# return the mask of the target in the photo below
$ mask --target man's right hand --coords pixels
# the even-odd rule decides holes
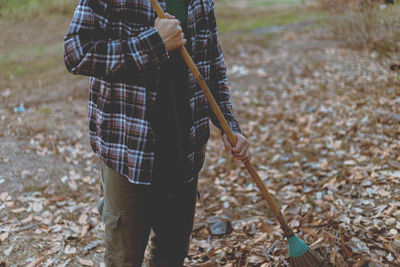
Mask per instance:
[[[173,16],[167,13],[166,14],[167,18],[165,19],[156,18],[154,26],[158,31],[166,47],[167,51],[172,51],[179,48],[183,47],[187,42],[182,31],[181,25],[179,21]]]

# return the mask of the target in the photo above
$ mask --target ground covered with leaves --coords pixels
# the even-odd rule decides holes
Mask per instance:
[[[295,232],[325,258],[329,266],[400,266],[400,74],[390,70],[391,61],[379,58],[369,51],[349,49],[323,29],[308,28],[303,26],[290,28],[268,37],[250,31],[243,35],[222,32],[220,36],[227,64],[234,108],[244,133],[252,144],[253,162]],[[0,262],[4,261],[8,266],[103,266],[104,245],[102,241],[104,226],[95,207],[102,196],[97,157],[90,150],[87,129],[87,79],[68,76],[59,58],[49,63],[47,58],[43,64],[52,64],[56,67],[41,72],[31,73],[16,70],[1,77],[0,138]],[[218,131],[213,127],[207,153],[207,160],[199,181],[201,197],[197,205],[196,218],[187,266],[286,266],[288,262],[287,244],[278,224],[244,168],[224,152]],[[60,19],[57,24],[43,26],[47,33],[28,34],[38,25],[7,25],[6,37],[0,47],[3,62],[12,59],[3,57],[28,42],[21,37],[12,37],[10,33],[26,31],[33,47],[31,57],[16,58],[17,64],[28,67],[45,56],[58,55],[58,48],[40,50],[38,43],[63,42],[59,30],[65,31],[69,21]],[[218,231],[227,233],[219,236]]]

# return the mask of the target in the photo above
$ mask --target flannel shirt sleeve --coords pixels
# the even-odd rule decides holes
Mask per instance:
[[[241,132],[239,124],[232,111],[232,103],[230,100],[230,91],[229,91],[225,65],[222,50],[218,41],[217,27],[215,13],[214,1],[211,0],[211,4],[209,16],[209,20],[212,38],[211,43],[211,49],[210,54],[211,58],[210,75],[210,88],[218,105],[222,112],[230,127],[233,132]],[[209,116],[214,125],[222,131],[222,129],[216,117],[210,108],[209,112]]]
[[[64,39],[64,62],[69,72],[75,74],[105,78],[115,77],[127,69],[131,70],[143,71],[150,65],[157,65],[169,57],[168,53],[161,37],[156,29],[152,27],[135,36],[133,34],[125,39],[110,39],[106,31],[110,28],[110,22],[107,15],[108,5],[108,1],[100,0],[79,0],[67,33]]]

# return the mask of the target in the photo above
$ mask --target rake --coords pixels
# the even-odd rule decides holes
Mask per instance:
[[[294,234],[293,230],[289,227],[282,214],[278,205],[272,197],[262,180],[251,163],[251,162],[243,163],[261,192],[265,200],[266,200],[279,223],[288,241],[290,261],[290,265],[293,267],[320,267],[324,266],[324,259],[304,243],[299,237]],[[181,47],[179,51],[184,60],[195,77],[200,87],[205,95],[212,110],[219,122],[223,131],[226,135],[229,142],[234,146],[237,142],[236,137],[233,133],[228,124],[213,96],[205,81],[185,47]],[[166,15],[157,0],[149,0],[159,18],[166,18]]]

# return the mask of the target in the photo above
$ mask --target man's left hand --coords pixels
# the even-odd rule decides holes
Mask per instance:
[[[225,148],[225,149],[228,154],[232,154],[234,158],[240,160],[244,163],[250,162],[251,158],[250,145],[246,138],[242,134],[238,133],[234,133],[237,139],[236,145],[233,148],[232,146],[227,139],[226,135],[225,134],[221,137],[223,141]]]

